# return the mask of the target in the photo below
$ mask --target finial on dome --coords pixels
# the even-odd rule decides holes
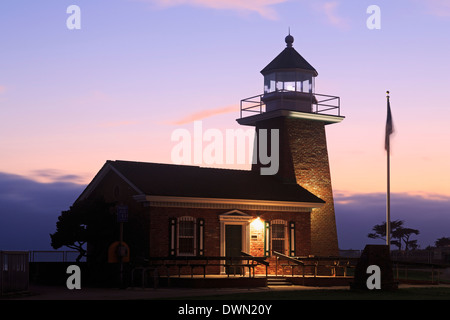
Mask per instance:
[[[294,45],[292,45],[294,41],[294,37],[290,35],[290,27],[289,29],[288,33],[289,32],[288,36],[286,36],[285,41],[287,45],[287,47],[291,47]]]

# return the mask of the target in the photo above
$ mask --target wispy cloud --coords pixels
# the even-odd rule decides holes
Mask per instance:
[[[234,112],[236,112],[240,109],[237,106],[234,105],[220,108],[204,110],[193,113],[182,118],[177,120],[168,122],[169,124],[176,125],[183,125],[189,123],[207,118],[218,115],[223,114]]]
[[[59,170],[53,169],[40,169],[38,170],[33,170],[28,173],[27,177],[33,180],[42,183],[63,183],[82,184],[86,184],[88,177],[86,176],[70,174]]]
[[[258,13],[261,17],[272,20],[278,19],[278,14],[272,6],[289,1],[287,0],[248,0],[244,1],[240,0],[136,0],[138,1],[151,3],[163,7],[169,7],[181,5],[187,5],[203,7],[215,9],[219,9],[232,10],[245,13],[252,12]]]
[[[340,15],[338,11],[340,4],[338,1],[327,1],[327,2],[315,5],[317,10],[318,10],[324,14],[326,19],[328,23],[340,29],[347,29],[349,28],[349,24],[348,20],[344,18]]]
[[[6,92],[6,87],[2,85],[0,85],[0,94],[2,94]]]

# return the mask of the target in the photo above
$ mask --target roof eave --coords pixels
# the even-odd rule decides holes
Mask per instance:
[[[270,69],[265,68],[259,72],[264,76],[265,76],[270,73],[277,72],[287,72],[292,71],[296,72],[309,73],[316,77],[318,76],[318,72],[314,69],[294,68],[268,68]]]
[[[236,206],[245,207],[248,209],[256,209],[264,207],[268,210],[299,211],[303,212],[322,207],[325,205],[325,201],[317,202],[307,202],[293,201],[271,200],[247,199],[204,198],[196,197],[161,196],[159,195],[137,195],[132,198],[139,202],[145,202],[147,206],[181,207],[204,208],[213,208],[222,209],[235,208]]]

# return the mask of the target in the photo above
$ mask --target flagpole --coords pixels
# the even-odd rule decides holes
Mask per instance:
[[[386,133],[386,139],[387,161],[387,187],[386,210],[386,245],[388,246],[388,250],[390,250],[391,239],[390,216],[390,133]],[[388,125],[390,118],[390,100],[389,91],[387,91],[387,106],[388,118],[387,125]]]

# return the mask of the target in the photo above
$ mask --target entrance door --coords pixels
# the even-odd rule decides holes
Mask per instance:
[[[225,225],[225,251],[226,257],[240,257],[242,249],[242,225]],[[241,274],[242,270],[242,267],[235,267],[231,266],[226,269],[227,274]],[[239,264],[242,262],[239,260],[235,260],[232,264]]]

